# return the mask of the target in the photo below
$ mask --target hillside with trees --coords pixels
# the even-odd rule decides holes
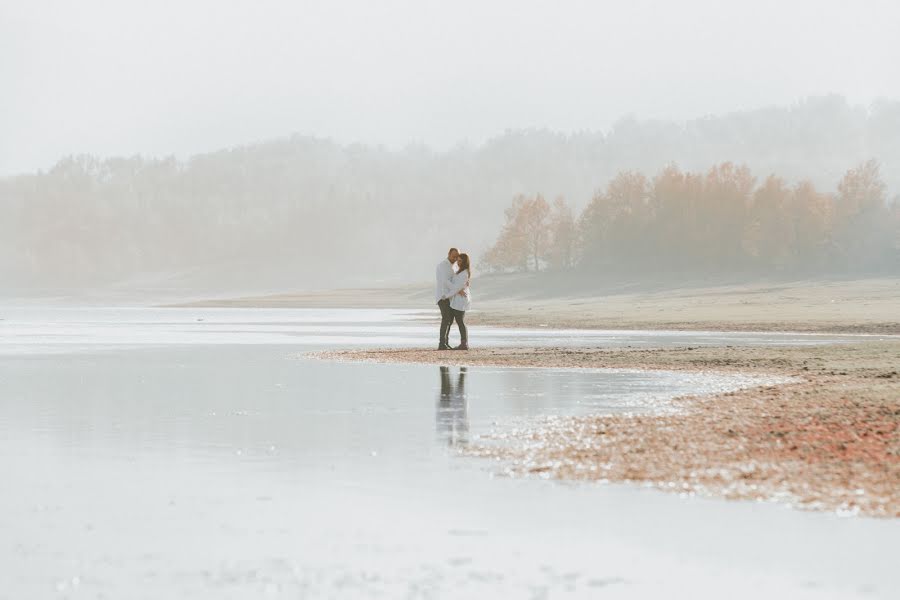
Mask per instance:
[[[771,174],[760,182],[747,167],[724,162],[702,173],[685,172],[674,166],[666,167],[651,178],[635,171],[624,171],[615,176],[604,190],[597,192],[576,222],[564,200],[559,197],[552,206],[541,196],[517,196],[505,212],[506,222],[493,246],[483,255],[486,268],[502,271],[576,270],[581,277],[596,273],[657,275],[661,273],[801,276],[900,273],[900,201],[889,202],[877,161],[871,160],[847,171],[833,192],[821,192],[808,180],[791,185],[784,179]]]
[[[374,146],[344,145],[299,135],[178,160],[171,158],[73,156],[63,159],[49,170],[0,179],[0,270],[5,294],[27,294],[33,288],[73,288],[116,283],[165,286],[170,282],[207,289],[306,289],[425,280],[448,246],[456,245],[501,269],[606,269],[625,264],[649,272],[656,268],[764,270],[891,269],[892,255],[882,253],[897,216],[890,196],[900,188],[900,102],[883,102],[862,109],[838,97],[812,98],[791,107],[761,109],[679,123],[623,119],[608,131],[565,135],[544,131],[511,131],[477,146],[463,145],[440,153],[418,145],[396,151]],[[872,166],[845,176],[847,167],[873,158],[882,166],[875,182]],[[494,244],[501,229],[507,242]]]

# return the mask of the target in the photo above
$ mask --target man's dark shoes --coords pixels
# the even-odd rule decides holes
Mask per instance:
[[[438,348],[439,352],[441,350],[448,350],[452,349],[449,347],[449,345],[441,343]]]

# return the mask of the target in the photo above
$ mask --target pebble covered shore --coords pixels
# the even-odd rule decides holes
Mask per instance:
[[[879,517],[900,517],[900,340],[889,337],[852,344],[792,347],[688,347],[657,349],[488,348],[461,352],[406,349],[328,352],[317,356],[330,360],[539,367],[667,369],[793,376],[793,383],[746,389],[714,396],[677,398],[674,403],[682,410],[660,415],[604,415],[536,419],[528,426],[489,435],[464,450],[468,454],[496,459],[505,473],[565,479],[639,483],[674,492],[731,498],[782,502],[797,507]]]

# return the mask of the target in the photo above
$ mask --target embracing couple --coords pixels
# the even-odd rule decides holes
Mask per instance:
[[[471,299],[469,284],[471,275],[469,256],[464,253],[460,254],[456,248],[451,248],[448,253],[447,259],[440,262],[436,269],[436,286],[435,293],[436,301],[441,312],[440,336],[438,350],[468,350],[468,340],[467,329],[464,322],[465,312],[470,309]],[[455,348],[449,347],[449,332],[455,319],[458,326],[461,340],[460,345]]]

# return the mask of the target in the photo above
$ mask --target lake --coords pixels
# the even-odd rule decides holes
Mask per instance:
[[[622,370],[557,370],[331,363],[305,357],[309,351],[350,347],[431,346],[437,332],[430,313],[382,310],[72,308],[21,306],[0,309],[0,468],[3,484],[0,500],[0,598],[90,597],[97,598],[423,597],[622,598],[688,597],[896,598],[900,593],[895,551],[900,543],[900,522],[793,511],[781,505],[702,499],[626,485],[577,484],[503,477],[503,464],[460,456],[457,450],[485,433],[515,426],[535,416],[668,410],[672,396],[727,390],[759,382],[751,377]],[[472,329],[472,345],[624,346],[837,343],[846,336],[656,332]]]

